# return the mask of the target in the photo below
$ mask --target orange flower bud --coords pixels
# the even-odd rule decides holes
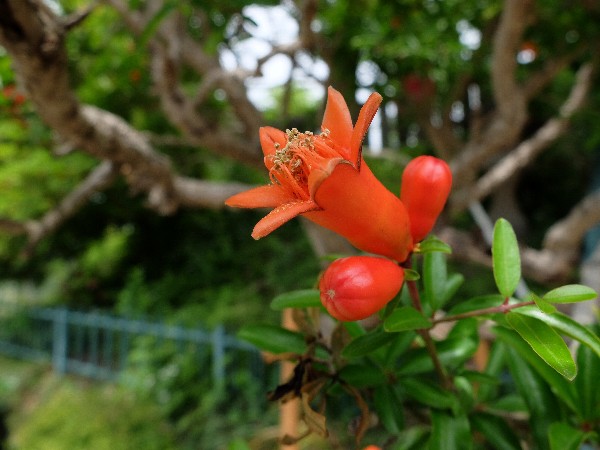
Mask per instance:
[[[397,295],[401,288],[404,280],[404,272],[402,268],[392,261],[381,257],[363,256],[354,256],[339,259],[333,262],[325,271],[320,279],[319,284],[321,302],[333,317],[342,321],[352,321],[364,319],[380,310]]]
[[[452,183],[452,174],[450,168],[443,160],[430,156],[419,156],[411,161],[406,167],[402,176],[401,191],[400,199],[405,206],[408,213],[412,238],[415,243],[421,241],[432,229],[448,198]]]

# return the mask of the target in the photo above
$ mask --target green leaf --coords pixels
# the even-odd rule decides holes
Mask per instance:
[[[404,412],[402,402],[394,387],[389,385],[383,385],[375,388],[373,398],[373,403],[378,416],[382,424],[389,433],[396,434],[400,432],[404,427]]]
[[[443,365],[450,368],[457,367],[461,364],[470,359],[477,349],[478,343],[477,339],[471,339],[463,337],[447,339],[436,344],[439,359]],[[407,352],[400,362],[399,368],[395,373],[403,375],[413,375],[432,372],[434,368],[429,354],[425,348],[419,348]]]
[[[455,389],[461,404],[464,410],[469,411],[472,409],[475,404],[475,398],[473,385],[471,383],[466,377],[460,376],[455,376],[453,380]]]
[[[559,332],[572,338],[589,347],[600,357],[600,338],[590,330],[568,316],[559,312],[551,314],[545,314],[533,307],[524,307],[518,309],[520,314],[535,318],[544,322]]]
[[[379,386],[384,384],[387,380],[385,374],[377,366],[370,364],[350,364],[343,367],[338,374],[341,379],[353,386],[360,388]]]
[[[366,332],[362,325],[358,322],[357,321],[354,321],[350,322],[342,322],[344,328],[348,331],[349,335],[353,338],[367,334],[366,333]]]
[[[416,271],[412,269],[404,269],[404,277],[405,281],[417,281],[421,278],[420,274]]]
[[[394,341],[392,341],[387,350],[384,360],[384,365],[387,367],[392,367],[396,365],[396,360],[408,350],[413,342],[416,336],[415,332],[410,331],[408,332],[392,333],[395,337]]]
[[[549,425],[553,422],[559,420],[561,413],[561,408],[554,393],[556,392],[554,385],[546,383],[534,369],[522,358],[516,352],[513,348],[507,346],[507,360],[510,371],[516,387],[527,406],[532,435],[537,444],[535,448],[546,449],[549,447],[547,434]],[[558,379],[564,381],[564,378],[558,376]],[[553,374],[557,373],[549,369]],[[514,336],[519,340],[519,336]]]
[[[580,449],[581,445],[590,434],[572,427],[566,423],[562,422],[557,422],[550,425],[548,432],[549,441],[551,450],[576,450]]]
[[[450,392],[443,389],[438,385],[420,379],[412,378],[404,378],[399,382],[407,395],[420,403],[438,409],[449,409],[455,412],[459,407],[458,398]]]
[[[397,332],[411,330],[422,329],[431,327],[431,322],[417,310],[410,306],[403,306],[395,310],[388,316],[384,322],[384,329],[389,332]]]
[[[260,324],[250,325],[242,327],[238,333],[238,338],[247,341],[262,350],[268,351],[276,354],[289,352],[301,354],[306,351],[306,343],[304,337],[301,333],[294,332],[275,325]]]
[[[298,290],[281,294],[274,298],[270,305],[271,309],[279,311],[288,308],[298,308],[319,307],[322,305],[320,299],[320,294],[319,290],[313,289],[307,289],[305,290]]]
[[[600,357],[593,352],[589,347],[580,345],[577,351],[577,362],[579,369],[578,374],[574,381],[574,384],[578,394],[578,412],[583,419],[589,422],[600,419],[600,389],[598,389],[598,377],[600,373]]]
[[[571,285],[567,285],[551,290],[543,296],[543,300],[552,303],[569,303],[586,301],[595,299],[597,297],[597,293],[591,288],[583,285],[573,284]]]
[[[429,426],[420,425],[416,425],[402,431],[398,436],[396,444],[393,448],[393,450],[420,450],[426,448],[425,438],[428,436],[430,431]]]
[[[431,311],[435,311],[441,307],[444,301],[447,278],[447,268],[444,254],[437,252],[432,252],[424,254],[423,269],[424,303],[429,306]]]
[[[378,329],[366,334],[355,338],[346,346],[342,352],[342,356],[348,358],[355,358],[367,355],[385,345],[395,339],[396,335],[392,333],[387,333],[380,329]]]
[[[422,241],[419,245],[418,252],[424,254],[434,252],[439,252],[448,254],[452,254],[452,250],[450,246],[436,237],[434,236],[429,236],[428,238]]]
[[[250,446],[241,438],[236,438],[236,439],[228,444],[227,450],[251,450]]]
[[[432,424],[432,432],[428,447],[429,450],[468,450],[472,448],[473,440],[471,436],[470,425],[466,416],[462,415],[454,416],[442,411],[432,410],[431,414]]]
[[[571,380],[577,375],[577,368],[570,352],[565,342],[555,330],[545,323],[538,319],[511,311],[505,316],[508,322],[544,361],[567,379]]]
[[[515,413],[528,413],[528,408],[522,396],[515,393],[513,394],[509,394],[499,398],[498,399],[488,403],[490,411],[494,412]]]
[[[461,287],[465,280],[465,278],[462,274],[456,273],[452,273],[447,279],[443,301],[442,306],[446,304],[450,300],[451,300],[458,290]]]
[[[492,329],[496,335],[502,342],[506,344],[505,351],[517,352],[548,384],[552,386],[555,395],[574,411],[576,411],[576,395],[574,385],[561,376],[541,359],[523,339],[515,332],[507,328],[497,326]],[[507,355],[505,359],[510,365],[510,357]]]
[[[505,297],[509,297],[513,295],[521,277],[521,267],[519,249],[517,239],[513,229],[509,222],[502,218],[497,220],[494,229],[492,247],[493,270],[495,282],[500,293]]]
[[[500,381],[500,374],[505,370],[506,344],[500,340],[496,339],[491,345],[487,362],[484,372],[486,375]],[[498,386],[490,383],[483,383],[478,390],[478,398],[481,402],[485,402],[497,396]]]
[[[478,413],[471,416],[471,423],[475,431],[479,431],[484,436],[491,447],[497,450],[519,450],[522,448],[518,438],[514,433],[512,428],[501,418],[490,414],[482,413]]]
[[[533,300],[538,308],[544,313],[547,314],[551,314],[557,311],[555,307],[550,303],[535,295],[534,294],[533,299]]]

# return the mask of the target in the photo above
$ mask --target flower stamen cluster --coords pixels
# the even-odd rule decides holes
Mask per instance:
[[[321,134],[315,134],[311,131],[300,132],[296,127],[285,131],[287,141],[283,147],[277,142],[273,143],[275,151],[265,157],[265,163],[269,168],[269,177],[272,184],[276,184],[289,189],[291,195],[300,200],[306,200],[310,198],[308,179],[310,174],[314,167],[326,164],[326,159],[338,156],[333,148],[334,144],[329,138],[329,130],[324,129]]]

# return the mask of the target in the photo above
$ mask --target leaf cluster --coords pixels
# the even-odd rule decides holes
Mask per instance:
[[[598,294],[584,285],[567,285],[553,289],[542,295],[529,294],[521,298],[515,295],[521,280],[519,248],[511,224],[500,218],[495,225],[492,249],[494,278],[499,293],[467,299],[460,298],[464,276],[447,271],[446,256],[452,249],[434,237],[424,241],[413,258],[414,266],[405,279],[416,287],[406,289],[379,314],[379,321],[374,326],[353,322],[337,323],[332,333],[324,337],[318,325],[320,315],[325,313],[318,290],[292,291],[275,297],[270,306],[279,311],[292,308],[299,330],[293,331],[272,325],[249,325],[240,330],[240,337],[284,360],[297,361],[297,374],[286,384],[281,384],[274,399],[302,396],[305,414],[313,418],[307,426],[314,433],[326,438],[332,417],[326,412],[340,404],[350,405],[359,418],[354,436],[357,441],[369,439],[388,449],[466,449],[579,448],[584,442],[597,445],[600,429],[600,395],[595,388],[594,377],[600,367],[600,339],[595,330],[583,326],[557,310],[555,305],[592,300]],[[579,344],[575,353],[568,348],[565,337]],[[481,332],[490,328],[494,339]],[[372,413],[378,418],[374,424],[369,418]]]

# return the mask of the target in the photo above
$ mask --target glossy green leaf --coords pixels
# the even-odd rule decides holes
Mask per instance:
[[[550,291],[543,296],[544,300],[551,303],[569,303],[586,301],[595,299],[597,295],[596,291],[589,287],[583,285],[573,284],[559,287]]]
[[[577,367],[565,342],[555,330],[545,323],[538,319],[511,311],[506,316],[507,321],[511,325],[542,359],[559,373],[569,380],[571,380],[577,375]]]
[[[462,274],[454,273],[447,277],[447,278],[442,306],[446,304],[450,300],[452,299],[460,287],[464,284],[465,278]]]
[[[535,318],[544,322],[559,332],[576,340],[589,347],[600,357],[600,338],[590,330],[565,314],[558,312],[551,314],[545,314],[533,307],[524,307],[517,310],[520,314]]]
[[[424,290],[423,301],[425,305],[429,305],[429,311],[435,311],[440,308],[443,303],[445,296],[447,277],[447,267],[444,253],[435,252],[425,253],[423,260],[423,282]]]
[[[478,340],[479,336],[479,323],[477,319],[473,318],[465,318],[455,323],[454,327],[450,331],[448,334],[448,339],[459,338],[463,338],[474,339]]]
[[[369,333],[355,338],[346,346],[342,352],[342,356],[349,358],[355,358],[367,355],[387,344],[395,338],[395,334],[391,333],[387,333],[380,329],[377,329]]]
[[[322,305],[320,299],[320,294],[319,290],[313,289],[308,289],[306,290],[300,290],[284,293],[274,298],[270,305],[271,309],[279,311],[288,308],[296,308],[319,307]]]
[[[561,409],[556,397],[550,387],[530,365],[511,347],[507,346],[507,360],[511,375],[517,389],[527,406],[529,414],[529,421],[531,428],[531,433],[536,443],[536,448],[544,449],[549,447],[547,433],[549,425],[559,419],[561,415]],[[565,379],[559,376],[563,380]]]
[[[489,353],[488,361],[484,370],[485,375],[492,377],[497,380],[500,380],[500,375],[504,369],[506,364],[505,360],[506,354],[505,347],[506,349],[506,344],[499,340],[495,340],[492,344]],[[495,397],[498,390],[498,386],[490,383],[483,383],[478,390],[478,397],[481,402],[484,402]]]
[[[464,411],[469,411],[472,409],[475,404],[475,391],[469,379],[463,376],[455,376],[453,380],[454,384],[455,391],[457,394],[460,402]]]
[[[420,450],[426,448],[426,439],[430,433],[430,426],[416,425],[406,429],[399,434],[396,442],[392,449],[395,450]]]
[[[470,359],[477,349],[478,340],[461,337],[453,339],[449,339],[435,344],[440,361],[445,366],[451,368],[457,367]],[[409,350],[400,361],[400,365],[396,373],[404,375],[413,375],[430,372],[434,370],[433,364],[429,355],[425,348]]]
[[[474,429],[482,434],[490,445],[490,447],[499,450],[518,450],[522,449],[518,438],[514,433],[512,427],[507,424],[502,418],[490,414],[482,413],[478,413],[471,416],[471,423]]]
[[[236,438],[234,441],[230,442],[227,448],[227,450],[251,450],[251,447],[241,438]]]
[[[466,416],[462,415],[455,416],[442,411],[432,410],[431,416],[432,422],[432,432],[428,447],[429,450],[468,450],[472,448],[473,444],[469,422]]]
[[[353,338],[367,334],[366,333],[366,332],[362,325],[357,321],[352,321],[350,322],[342,322],[344,328],[348,331],[349,335]]]
[[[522,396],[515,393],[503,396],[489,403],[489,410],[496,412],[500,411],[506,413],[521,413],[525,414],[528,413],[528,408]]]
[[[403,306],[393,311],[384,321],[384,329],[389,332],[397,332],[427,328],[431,328],[431,322],[418,311],[414,308],[410,306]]]
[[[454,411],[458,410],[459,406],[458,398],[450,392],[441,388],[439,385],[431,383],[427,381],[415,378],[403,378],[400,382],[402,387],[405,391],[406,395],[420,403],[438,409],[449,409]]]
[[[396,366],[396,360],[408,350],[413,342],[416,336],[415,332],[407,331],[409,332],[391,333],[396,337],[390,344],[387,350],[384,360],[384,366]]]
[[[385,428],[389,433],[396,434],[400,432],[404,427],[404,412],[402,402],[394,387],[389,385],[383,385],[374,389],[373,400],[374,407],[379,419]]]
[[[404,269],[404,277],[405,281],[417,281],[421,278],[420,274],[416,271],[412,269]]]
[[[500,293],[505,297],[511,297],[515,291],[521,277],[521,266],[518,242],[513,229],[509,222],[501,218],[496,221],[493,234],[492,250],[493,270],[495,282]]]
[[[573,382],[577,391],[579,400],[578,405],[578,412],[583,419],[591,422],[600,419],[600,392],[599,385],[600,363],[600,357],[593,352],[589,347],[580,345],[578,349],[576,358],[579,369],[578,375]]]
[[[547,314],[551,314],[557,311],[555,306],[539,297],[534,295],[533,300],[538,308],[544,313]]]
[[[380,368],[372,364],[348,364],[341,369],[338,374],[340,378],[351,385],[359,388],[379,386],[384,384],[387,380],[385,375]]]
[[[306,351],[306,343],[304,337],[301,333],[294,332],[275,325],[261,324],[243,326],[238,333],[239,338],[248,342],[263,350],[277,354],[289,352],[301,354]]]
[[[436,237],[434,236],[431,236],[419,243],[418,252],[424,254],[432,252],[438,252],[442,253],[451,254],[452,250],[450,246]]]
[[[568,424],[563,422],[557,422],[550,425],[548,432],[549,441],[551,450],[579,450],[582,444],[589,434],[581,430],[574,428]]]
[[[574,411],[576,411],[576,395],[574,385],[559,374],[543,361],[521,337],[515,331],[502,327],[498,326],[493,328],[494,333],[503,343],[507,344],[505,350],[507,352],[517,352],[548,384],[552,386],[555,395]],[[507,356],[505,359],[509,364],[511,359]]]

